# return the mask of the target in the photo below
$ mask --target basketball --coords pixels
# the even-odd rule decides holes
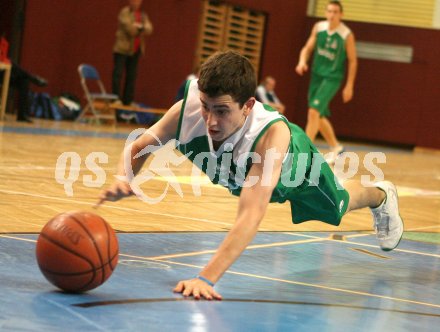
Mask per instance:
[[[59,288],[67,292],[84,292],[96,288],[105,282],[111,275],[117,265],[119,248],[117,238],[113,229],[104,219],[97,215],[89,212],[81,212],[75,211],[60,214],[51,219],[43,228],[38,238],[36,248],[36,256],[39,267],[46,279]]]

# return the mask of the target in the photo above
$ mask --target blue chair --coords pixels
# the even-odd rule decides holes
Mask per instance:
[[[117,122],[115,109],[111,107],[112,103],[119,99],[118,95],[107,93],[96,68],[88,64],[81,64],[78,68],[81,83],[87,103],[80,115],[78,116],[77,121],[84,119],[91,119],[96,121],[96,123],[100,123],[101,119],[113,121],[115,126]]]

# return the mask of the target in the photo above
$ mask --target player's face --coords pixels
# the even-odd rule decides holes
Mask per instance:
[[[202,116],[206,124],[208,132],[213,141],[222,142],[239,130],[243,125],[247,116],[251,111],[255,101],[254,98],[250,98],[244,105],[243,107],[240,107],[239,103],[234,101],[230,95],[223,95],[218,97],[212,98],[201,92],[200,95]]]
[[[328,4],[326,8],[326,18],[327,20],[330,24],[333,27],[337,26],[340,22],[342,18],[342,13],[339,6],[334,4]]]
[[[266,90],[270,92],[274,91],[276,85],[276,81],[273,79],[267,79],[266,82]]]
[[[135,11],[139,9],[142,3],[142,0],[129,0],[129,4],[133,11],[134,9]]]

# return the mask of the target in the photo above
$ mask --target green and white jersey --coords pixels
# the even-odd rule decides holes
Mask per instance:
[[[264,162],[255,155],[255,148],[259,140],[270,126],[276,122],[283,121],[290,126],[286,118],[266,105],[256,102],[252,110],[246,119],[242,128],[226,140],[218,149],[214,150],[212,140],[208,133],[206,125],[201,113],[201,105],[197,80],[188,81],[182,107],[176,138],[178,142],[177,149],[181,152],[206,174],[214,184],[219,184],[227,188],[233,195],[239,195],[251,166],[253,162]],[[272,197],[272,201],[285,201],[284,194],[288,190],[279,183]],[[288,159],[286,154],[284,160]]]
[[[347,38],[352,31],[343,23],[340,23],[338,27],[335,30],[329,31],[329,21],[321,21],[317,23],[317,28],[316,43],[312,68],[312,73],[327,78],[342,79],[345,74],[345,64],[347,56],[346,52],[345,43]]]
[[[225,187],[234,195],[239,196],[243,187],[255,185],[258,180],[251,177],[246,178],[253,163],[263,163],[263,177],[260,184],[265,185],[265,176],[272,177],[273,171],[270,166],[271,162],[255,153],[255,148],[258,142],[270,126],[281,120],[288,125],[290,132],[289,148],[285,156],[276,156],[283,159],[283,163],[279,181],[272,192],[270,202],[282,203],[287,201],[291,202],[292,222],[297,223],[309,220],[320,220],[337,226],[348,207],[349,197],[348,192],[337,186],[337,181],[332,171],[322,156],[301,128],[288,122],[286,118],[266,105],[259,102],[255,103],[242,128],[226,140],[217,150],[213,150],[213,144],[202,116],[197,80],[191,80],[187,84],[176,135],[177,144],[176,148],[197,166],[192,170],[203,171],[214,184],[219,184]]]

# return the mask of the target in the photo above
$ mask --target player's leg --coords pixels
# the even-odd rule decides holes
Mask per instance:
[[[353,180],[349,180],[344,183],[345,189],[349,192],[350,200],[347,212],[358,209],[367,207],[374,208],[378,207],[384,200],[386,196],[384,191],[381,190],[376,187],[366,187],[362,185],[360,181]]]
[[[318,94],[317,92],[316,100],[318,100],[320,105],[320,115],[321,113],[320,121],[319,130],[322,135],[330,147],[331,151],[329,155],[327,156],[326,161],[330,164],[334,163],[338,155],[342,153],[344,149],[342,145],[340,145],[336,137],[334,129],[329,120],[330,115],[331,115],[329,107],[330,102],[334,97],[339,89],[341,84],[341,80],[328,79],[324,79],[321,84],[321,86]]]
[[[320,119],[320,123],[319,130],[321,134],[324,138],[332,150],[340,146],[339,142],[336,137],[333,126],[327,117],[321,117]]]
[[[307,121],[305,132],[312,142],[314,141],[319,130],[320,116],[321,116],[319,108],[318,109],[319,104],[319,100],[316,99],[322,87],[322,83],[324,79],[316,75],[312,75],[308,92],[308,107],[309,105]]]
[[[339,142],[336,137],[333,127],[328,119],[324,117],[320,119],[320,132],[330,147],[330,152],[326,156],[326,161],[330,164],[334,164],[339,155],[343,153],[345,149]]]
[[[320,131],[324,138],[330,146],[337,146],[338,144],[332,127],[327,118],[330,116],[329,103],[335,95],[340,87],[341,81],[324,78],[316,75],[312,75],[309,92],[309,112],[308,123],[311,125],[306,127],[306,132],[309,137],[313,141],[317,134],[316,127],[316,120],[318,123],[318,131]]]
[[[337,178],[322,156],[301,129],[295,125],[290,125],[293,138],[295,142],[294,153],[298,154],[305,153],[309,155],[313,155],[313,159],[306,169],[304,182],[299,186],[291,190],[287,198],[291,203],[292,219],[295,224],[310,220],[319,220],[333,225],[338,226],[343,216],[349,211],[367,207],[371,209],[378,241],[382,250],[392,250],[398,245],[403,233],[403,222],[399,214],[397,194],[395,186],[390,182],[386,181],[378,182],[372,187],[365,187],[358,181],[353,180],[347,181],[341,186]],[[298,164],[291,168],[291,179],[296,178]]]
[[[317,110],[313,108],[309,108],[308,113],[307,123],[306,125],[305,132],[312,142],[314,141],[319,130],[320,124],[320,114]]]

